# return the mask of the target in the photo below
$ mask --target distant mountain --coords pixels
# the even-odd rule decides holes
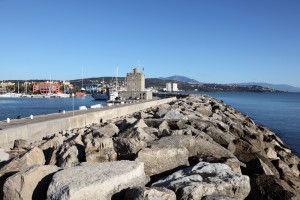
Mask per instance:
[[[165,77],[166,78],[161,77],[158,79],[173,81],[177,81],[185,83],[196,84],[200,84],[202,83],[194,79],[190,79],[190,78],[184,76],[174,75],[175,76]]]
[[[240,83],[237,85],[255,85],[271,88],[282,91],[289,92],[300,92],[300,88],[299,87],[295,87],[290,85],[282,84],[277,84],[261,83],[250,82],[248,83]]]

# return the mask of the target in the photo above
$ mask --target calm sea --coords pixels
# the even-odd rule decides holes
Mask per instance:
[[[263,125],[269,128],[274,132],[293,150],[296,155],[300,156],[300,93],[205,93],[223,101],[227,104],[239,110],[254,119],[256,123]],[[16,118],[17,116],[26,117],[33,115],[47,114],[52,113],[59,112],[59,110],[73,110],[73,99],[74,101],[74,108],[77,109],[81,106],[85,106],[89,107],[95,104],[107,104],[103,101],[96,101],[89,97],[83,98],[65,98],[58,99],[52,98],[48,99],[16,98],[0,98],[0,120],[4,120],[7,118]]]
[[[95,101],[92,97],[88,96],[83,98],[0,98],[0,120],[6,120],[7,118],[16,119],[19,115],[21,118],[28,117],[31,115],[39,115],[53,113],[57,113],[62,110],[69,111],[73,111],[73,102],[74,104],[74,110],[78,110],[80,106],[86,106],[88,109],[92,105],[99,104],[106,105],[106,101]]]

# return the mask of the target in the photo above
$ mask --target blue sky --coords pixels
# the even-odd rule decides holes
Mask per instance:
[[[232,0],[146,0],[106,0],[0,0],[0,80],[15,79],[48,79],[51,75],[53,79],[66,80],[85,77],[115,76],[117,67],[119,76],[124,76],[136,66],[144,67],[146,77],[164,77],[174,75],[181,75],[196,79],[202,82],[215,83],[262,82],[289,84],[300,87],[300,0],[281,1],[275,0],[254,0],[250,1]]]

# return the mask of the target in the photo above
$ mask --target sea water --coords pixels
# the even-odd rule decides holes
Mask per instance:
[[[106,101],[95,101],[92,97],[88,96],[81,98],[47,98],[0,98],[0,121],[5,120],[8,118],[13,119],[17,119],[18,117],[23,118],[29,117],[31,115],[38,115],[63,112],[63,110],[68,111],[77,110],[79,109],[79,106],[86,106],[88,109],[92,105],[99,104],[106,105]]]

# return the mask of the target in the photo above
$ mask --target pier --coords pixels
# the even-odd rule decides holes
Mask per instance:
[[[95,123],[100,123],[100,122],[123,116],[137,112],[148,108],[153,107],[176,100],[176,97],[169,98],[156,100],[141,101],[137,103],[131,104],[127,104],[115,105],[111,107],[107,107],[103,108],[95,109],[68,111],[64,113],[59,113],[44,115],[34,116],[33,119],[29,118],[24,118],[20,119],[12,120],[8,123],[4,121],[0,122],[0,147],[9,148],[13,146],[13,142],[17,139],[22,139],[30,141],[36,141],[41,139],[45,136],[65,130],[71,130],[76,128],[80,128]]]

